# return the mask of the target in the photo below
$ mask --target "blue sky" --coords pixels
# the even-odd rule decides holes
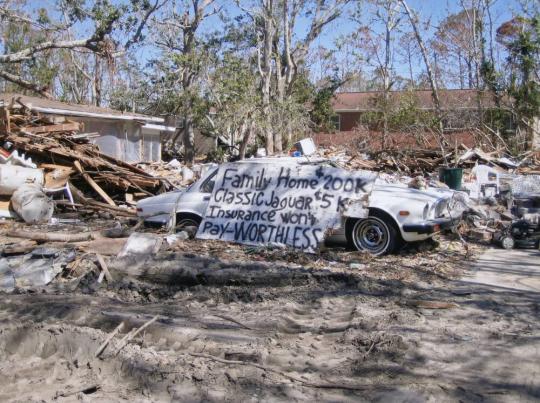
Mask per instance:
[[[430,21],[430,29],[433,33],[434,28],[449,14],[459,12],[462,8],[460,0],[408,0],[408,5],[418,13],[422,21]],[[353,31],[357,25],[350,20],[351,9],[357,6],[358,2],[353,2],[344,10],[342,18],[329,25],[313,45],[322,46],[333,49],[335,40],[341,35],[345,35]],[[519,0],[493,0],[492,13],[495,27],[508,20],[519,8]],[[28,7],[34,10],[42,7],[46,8],[54,15],[53,6],[55,0],[28,0]],[[219,4],[224,4],[224,10],[230,15],[237,15],[240,11],[232,0],[217,0]],[[150,46],[146,46],[137,52],[136,58],[143,62],[149,59],[156,51]],[[202,27],[204,31],[219,29],[219,21],[216,16],[206,22]],[[307,23],[301,20],[296,35],[303,36],[307,28]],[[368,24],[369,18],[368,5],[364,2],[360,2],[362,8],[366,14],[364,23]],[[404,67],[396,60],[395,69],[400,74],[404,74]],[[91,27],[87,25],[79,28],[79,34]],[[408,21],[403,20],[403,29],[409,30]],[[419,60],[416,69],[420,72],[423,67]],[[255,0],[248,0],[245,4],[253,4]],[[128,0],[113,0],[113,2],[125,2]],[[377,30],[376,26],[372,27]]]

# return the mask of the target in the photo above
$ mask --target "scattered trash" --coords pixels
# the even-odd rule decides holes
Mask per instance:
[[[182,241],[186,240],[190,238],[190,235],[185,231],[180,231],[180,232],[166,236],[165,239],[168,245],[172,245],[178,242],[178,241]]]
[[[12,165],[16,165],[29,168],[33,168],[33,169],[37,168],[37,164],[33,163],[31,158],[27,158],[24,154],[19,154],[18,150],[15,150],[10,153],[4,149],[5,148],[0,147],[0,164]]]
[[[185,166],[182,169],[182,178],[184,182],[188,182],[188,183],[194,180],[195,176],[193,171],[189,168]]]
[[[118,257],[124,257],[130,255],[152,255],[158,252],[161,246],[163,239],[161,236],[155,234],[143,233],[132,233],[129,237],[121,252],[118,255]]]
[[[301,140],[295,144],[293,149],[300,152],[300,155],[309,156],[310,156],[316,153],[317,149],[314,142],[312,138],[306,138],[302,140]]]

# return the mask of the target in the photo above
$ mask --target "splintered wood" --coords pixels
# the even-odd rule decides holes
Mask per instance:
[[[99,135],[99,133],[84,133],[84,124],[66,119],[60,122],[45,115],[31,111],[22,104],[13,107],[13,104],[0,108],[0,141],[12,143],[12,149],[24,153],[45,170],[46,184],[48,188],[61,189],[69,183],[69,187],[79,195],[77,202],[83,204],[88,210],[99,211],[106,205],[104,210],[114,214],[133,215],[134,211],[130,205],[120,211],[119,204],[125,204],[126,193],[141,194],[148,196],[154,195],[166,189],[165,183],[159,178],[153,177],[142,170],[130,164],[101,153],[97,146],[88,140]]]

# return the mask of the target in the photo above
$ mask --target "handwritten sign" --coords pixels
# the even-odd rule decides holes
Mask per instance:
[[[199,227],[197,237],[203,239],[216,239],[253,245],[270,244],[288,245],[309,252],[314,252],[324,239],[328,229],[336,228],[340,223],[340,213],[348,200],[357,200],[366,192],[370,191],[372,178],[363,174],[321,165],[301,165],[297,163],[278,164],[243,162],[222,165],[215,178],[215,183],[204,219]]]

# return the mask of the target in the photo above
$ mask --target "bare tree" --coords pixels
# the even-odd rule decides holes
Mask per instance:
[[[179,83],[182,92],[180,100],[180,109],[183,114],[183,141],[185,162],[190,165],[194,163],[195,153],[195,138],[194,134],[195,108],[195,99],[199,96],[200,89],[195,85],[202,71],[204,58],[201,52],[201,36],[198,32],[202,22],[209,17],[218,13],[220,8],[213,7],[216,0],[186,0],[178,2],[174,1],[169,2],[163,19],[154,21],[156,25],[154,42],[162,51],[162,56],[168,66],[167,74],[175,75],[175,81]]]
[[[283,149],[283,133],[286,137],[285,142],[290,143],[292,135],[292,125],[285,125],[284,129],[276,128],[271,115],[280,108],[285,111],[293,94],[295,83],[301,73],[310,49],[313,43],[321,34],[325,27],[339,16],[343,6],[351,0],[334,0],[330,1],[322,0],[256,0],[251,8],[246,7],[237,0],[239,7],[251,18],[257,34],[257,68],[260,78],[260,83],[262,111],[267,120],[264,129],[265,133],[266,149],[268,154],[281,153]],[[300,17],[310,19],[304,36],[298,34],[299,21]]]
[[[10,24],[26,25],[40,34],[16,50],[12,50],[3,42],[4,54],[0,55],[0,78],[48,98],[54,97],[51,90],[52,83],[51,76],[48,83],[40,83],[32,77],[25,76],[24,69],[16,67],[37,60],[43,60],[53,54],[60,52],[86,52],[94,54],[99,58],[110,58],[121,49],[125,50],[141,40],[142,34],[149,18],[161,5],[158,0],[148,6],[144,6],[144,12],[138,13],[133,9],[142,7],[139,0],[130,3],[133,8],[119,3],[113,6],[97,8],[81,3],[58,1],[56,5],[62,15],[70,15],[62,21],[54,21],[47,15],[32,16],[30,9],[27,13],[21,4],[14,6],[5,0],[0,2],[0,19],[6,24],[2,26],[2,32],[9,28]],[[81,38],[75,38],[71,33],[71,28],[80,25],[93,26],[91,33]],[[116,43],[113,37],[114,31],[122,31],[122,37],[128,38],[125,44]],[[86,78],[90,78],[90,72],[85,70]],[[127,18],[131,18],[130,23],[126,24]],[[94,67],[99,68],[99,61]],[[97,92],[95,98],[100,98]],[[97,86],[97,81],[93,80]]]
[[[359,4],[353,15],[353,20],[357,23],[359,27],[353,35],[366,54],[364,59],[373,61],[375,65],[377,76],[379,76],[382,82],[382,100],[378,100],[378,108],[382,114],[382,147],[386,148],[389,129],[388,124],[389,109],[391,108],[390,92],[394,84],[395,76],[393,72],[395,31],[401,19],[400,8],[400,3],[396,0],[368,0],[371,6],[371,16],[368,25],[364,25],[364,12]],[[383,27],[381,33],[375,31],[373,27],[379,25]]]
[[[432,67],[425,44],[418,27],[418,17],[414,11],[410,8],[405,0],[399,0],[403,6],[408,17],[416,39],[422,55],[431,89],[433,101],[436,109],[438,119],[442,123],[442,112],[437,83],[433,75],[433,71]],[[442,127],[441,129],[441,136],[442,134]]]

